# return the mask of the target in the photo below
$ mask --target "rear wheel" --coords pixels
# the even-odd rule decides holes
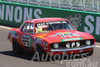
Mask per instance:
[[[13,52],[17,55],[19,55],[23,53],[23,50],[16,40],[13,40],[12,46]]]

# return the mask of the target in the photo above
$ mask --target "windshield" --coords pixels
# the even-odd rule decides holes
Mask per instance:
[[[51,21],[53,22],[48,22],[36,23],[35,26],[35,33],[40,33],[52,31],[57,30],[63,29],[68,30],[75,30],[71,24],[67,21]]]

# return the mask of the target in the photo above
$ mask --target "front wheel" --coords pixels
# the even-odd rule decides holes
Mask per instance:
[[[23,50],[16,40],[14,40],[12,44],[12,48],[14,53],[17,55],[19,55],[23,53]]]
[[[48,61],[49,56],[48,55],[43,49],[42,47],[38,45],[37,47],[37,51],[39,56],[37,57],[39,57],[39,61]]]
[[[94,52],[94,48],[92,48],[91,51],[89,51],[87,55],[90,56],[92,56]]]

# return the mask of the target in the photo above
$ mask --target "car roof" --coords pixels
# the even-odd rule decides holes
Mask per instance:
[[[44,22],[57,21],[66,21],[68,19],[60,18],[41,18],[37,19],[31,19],[25,22],[29,22],[36,23]]]

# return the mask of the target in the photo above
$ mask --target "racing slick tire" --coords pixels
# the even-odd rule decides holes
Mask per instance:
[[[21,55],[23,52],[23,50],[16,40],[13,40],[12,47],[13,51],[15,54],[16,55]]]
[[[91,51],[89,51],[87,55],[90,56],[92,56],[94,52],[94,48],[92,48]]]
[[[39,56],[39,61],[48,61],[49,56],[43,49],[40,45],[37,45],[37,51],[39,55],[38,58]]]

